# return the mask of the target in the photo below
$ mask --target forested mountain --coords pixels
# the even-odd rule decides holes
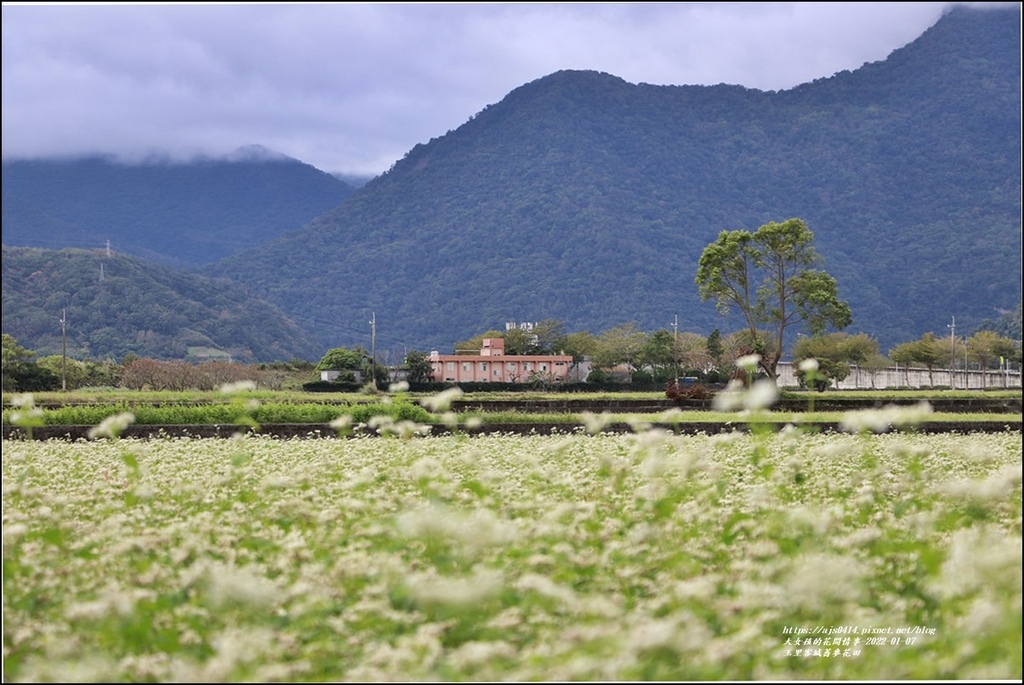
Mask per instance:
[[[106,252],[4,251],[3,330],[31,349],[51,354],[59,343],[59,314],[66,306],[75,348],[96,355],[186,356],[189,347],[233,350],[236,358],[316,359],[332,346],[370,347],[372,329],[378,349],[441,350],[510,321],[562,320],[568,330],[600,332],[627,321],[646,331],[669,328],[677,315],[679,330],[701,333],[739,328],[699,298],[694,280],[700,253],[724,229],[754,230],[770,221],[803,218],[854,317],[850,331],[877,337],[882,351],[931,331],[944,336],[954,315],[960,333],[1019,308],[1021,297],[1021,56],[1019,7],[983,10],[959,7],[889,58],[788,90],[766,92],[735,86],[652,86],[593,71],[561,71],[522,85],[457,129],[413,148],[386,173],[357,188],[312,167],[253,147],[231,160],[121,165],[102,159],[3,162],[3,244],[103,248],[109,239],[116,255],[102,267]],[[218,281],[151,267],[118,252],[202,272]]]
[[[677,314],[681,331],[731,330],[711,303],[700,303],[693,277],[702,249],[724,229],[755,230],[764,223],[798,217],[806,222],[855,319],[849,331],[877,337],[883,350],[931,330],[944,335],[953,315],[961,332],[1015,308],[1021,297],[1021,57],[1019,8],[980,10],[961,7],[950,11],[918,39],[879,62],[785,91],[766,92],[735,86],[659,86],[631,84],[610,74],[584,71],[561,71],[519,87],[454,131],[413,148],[386,173],[357,190],[347,201],[298,230],[204,268],[209,273],[238,279],[300,320],[323,346],[367,344],[372,312],[379,343],[441,349],[510,320],[562,319],[570,330],[600,331],[632,321],[643,330],[666,329]]]
[[[223,159],[200,159],[185,163],[156,159],[139,164],[126,165],[104,157],[34,160],[6,160],[2,166],[2,229],[4,245],[54,248],[105,248],[108,240],[115,250],[173,266],[188,266],[213,261],[295,229],[341,203],[355,187],[311,166],[257,146],[248,146]]]
[[[40,356],[63,353],[65,330],[68,356],[79,359],[120,359],[130,353],[142,357],[203,360],[217,358],[246,362],[318,359],[323,351],[277,308],[251,296],[243,286],[147,262],[139,258],[97,250],[2,247],[3,330]]]

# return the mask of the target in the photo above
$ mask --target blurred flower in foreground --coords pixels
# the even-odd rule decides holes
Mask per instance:
[[[106,418],[98,425],[89,430],[88,435],[91,438],[99,438],[101,437],[116,438],[131,424],[135,422],[135,415],[129,412],[122,412]]]
[[[869,431],[877,433],[883,433],[894,427],[917,424],[925,420],[934,410],[928,401],[922,401],[913,406],[887,405],[880,409],[874,409],[845,412],[840,422],[840,429],[849,432],[856,432]]]

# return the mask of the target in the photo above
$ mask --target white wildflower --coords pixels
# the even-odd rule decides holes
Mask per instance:
[[[962,498],[979,502],[998,501],[1009,497],[1020,485],[1022,478],[1022,467],[1018,464],[1005,466],[996,473],[983,480],[959,480],[945,484],[939,489],[944,493],[956,498]]]
[[[425,508],[403,512],[398,517],[396,523],[399,533],[406,537],[424,539],[436,538],[447,539],[463,545],[472,550],[492,546],[507,544],[516,538],[516,530],[509,524],[501,520],[489,509],[475,510],[469,513],[453,510],[439,504]]]
[[[257,388],[256,382],[249,380],[244,380],[225,384],[224,384],[219,387],[219,392],[223,394],[233,394],[237,393],[255,391]]]
[[[984,586],[1003,587],[1021,587],[1022,561],[1021,535],[1008,534],[992,524],[985,525],[956,531],[952,536],[947,557],[943,564],[941,576],[936,582],[936,589],[940,596],[953,597],[968,594]]]
[[[101,437],[116,438],[131,424],[135,422],[135,415],[129,412],[123,412],[105,418],[99,425],[94,427],[89,430],[88,435],[91,438],[97,438]]]
[[[854,557],[845,557],[832,554],[812,553],[798,558],[793,564],[790,575],[785,584],[787,591],[784,595],[787,602],[792,602],[812,610],[819,610],[838,602],[858,602],[859,596],[858,584],[863,573],[860,562]]]
[[[503,641],[484,642],[478,641],[470,641],[462,644],[450,654],[449,659],[453,666],[459,668],[474,667],[482,665],[486,665],[496,659],[514,659],[519,651],[510,643]]]
[[[352,416],[349,414],[343,414],[330,422],[328,426],[337,431],[344,431],[348,429],[352,426],[353,420]]]
[[[735,362],[736,366],[749,372],[753,372],[762,359],[761,355],[754,353],[755,354],[746,355],[738,358]]]
[[[744,407],[745,385],[740,379],[732,379],[723,390],[715,394],[712,399],[712,406],[714,410],[729,412],[738,410]]]
[[[11,399],[12,406],[17,407],[26,407],[24,408],[34,407],[34,396],[30,393],[26,393],[22,394],[16,394]]]
[[[596,434],[601,432],[614,418],[611,414],[604,412],[597,414],[591,412],[585,411],[580,414],[581,419],[587,432],[591,434]]]
[[[744,408],[753,411],[765,409],[774,404],[779,395],[778,389],[774,381],[767,379],[762,379],[755,382],[748,392],[744,395],[743,402]]]
[[[933,411],[931,404],[925,400],[912,406],[887,405],[880,409],[873,409],[845,412],[840,422],[840,429],[849,432],[862,432],[869,431],[877,433],[883,433],[894,427],[917,424],[926,419]]]
[[[210,564],[201,570],[210,603],[214,606],[222,606],[228,604],[245,604],[257,606],[268,606],[274,603],[282,594],[275,583],[249,567],[238,567],[231,564]]]
[[[533,591],[539,594],[567,605],[572,605],[577,599],[576,594],[571,588],[557,583],[546,576],[534,573],[526,573],[519,578],[515,585],[516,589],[520,591]]]
[[[389,392],[396,393],[404,392],[409,390],[409,383],[406,381],[398,381],[400,382],[392,383],[389,387]]]
[[[412,598],[418,603],[425,606],[434,606],[463,607],[475,605],[497,596],[503,588],[503,579],[499,571],[488,569],[482,570],[474,569],[473,573],[466,577],[440,577],[424,574],[416,574],[409,577],[405,584]]]
[[[419,399],[420,404],[429,410],[435,412],[442,412],[449,409],[453,401],[463,396],[464,393],[461,388],[454,386],[429,397]]]
[[[819,367],[818,361],[813,358],[808,358],[801,361],[798,365],[799,370],[805,373],[812,373],[817,371]]]

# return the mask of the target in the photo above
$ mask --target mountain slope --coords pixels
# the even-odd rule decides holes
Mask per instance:
[[[303,322],[324,347],[368,343],[366,322],[372,312],[380,344],[442,349],[509,320],[561,319],[572,330],[600,331],[629,320],[645,330],[665,329],[678,313],[680,329],[705,333],[735,324],[698,299],[694,279],[699,253],[720,231],[799,217],[805,220],[854,315],[852,330],[876,335],[883,348],[944,328],[952,315],[964,329],[1016,306],[1021,294],[1020,11],[957,9],[886,60],[782,92],[763,92],[735,86],[638,86],[601,72],[563,71],[524,85],[447,135],[416,146],[387,172],[299,230],[205,268],[206,272],[238,279]]]
[[[337,178],[311,166],[257,146],[249,146],[224,159],[199,159],[185,164],[157,160],[129,166],[104,157],[48,160],[8,160],[2,164],[3,208],[3,244],[18,246],[99,248],[109,240],[114,249],[168,265],[191,266],[211,262],[293,230],[341,203],[355,188]]]
[[[130,352],[141,357],[182,359],[188,357],[199,358],[212,350],[228,355],[235,361],[250,362],[319,358],[323,351],[276,308],[255,297],[238,285],[145,262],[137,257],[76,249],[55,250],[4,246],[2,264],[3,331],[40,356],[62,353],[62,314],[66,320],[68,354],[74,358],[119,359]]]

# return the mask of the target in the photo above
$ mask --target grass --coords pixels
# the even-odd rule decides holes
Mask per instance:
[[[131,391],[120,389],[98,389],[63,392],[48,392],[32,393],[37,404],[72,404],[79,403],[114,404],[173,403],[178,404],[223,403],[231,400],[220,391]],[[874,390],[812,392],[783,389],[780,397],[800,399],[868,399],[877,400],[955,398],[1018,398],[1022,396],[1021,388],[974,390]],[[665,392],[597,392],[563,393],[536,391],[514,392],[473,393],[465,395],[465,399],[518,401],[523,400],[564,400],[569,399],[592,400],[610,399],[623,400],[666,400]],[[281,403],[347,403],[375,401],[376,397],[363,393],[312,393],[300,391],[256,390],[247,391],[246,397],[264,402]],[[17,394],[5,392],[3,396],[3,406],[10,406]],[[430,397],[435,393],[405,393],[406,397],[417,398]]]
[[[346,413],[355,422],[367,422],[371,416],[389,416],[397,420],[405,420],[436,424],[457,422],[582,424],[589,420],[587,414],[508,411],[485,412],[479,411],[460,412],[454,418],[445,412],[430,412],[414,400],[379,402],[362,402],[345,404],[264,402],[248,397],[244,400],[226,401],[214,404],[180,404],[158,405],[121,403],[105,404],[71,405],[39,409],[40,425],[95,425],[116,414],[130,413],[138,425],[189,425],[295,423],[328,424]],[[600,416],[607,421],[632,423],[637,422],[660,423],[733,422],[745,419],[735,411],[693,410],[671,409],[660,413],[629,413],[605,412]],[[795,423],[839,422],[847,412],[804,412],[774,411],[764,417],[770,421]],[[928,416],[931,421],[1022,421],[1022,413],[957,413],[937,412]],[[3,425],[17,424],[17,415],[25,413],[17,407],[3,410]]]

